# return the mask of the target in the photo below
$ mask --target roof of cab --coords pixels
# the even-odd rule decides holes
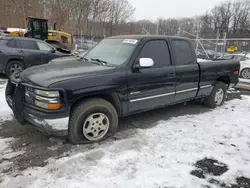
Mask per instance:
[[[144,39],[160,39],[164,38],[179,39],[185,39],[187,40],[188,38],[181,37],[175,36],[158,35],[118,35],[120,36],[115,36],[109,37],[107,38],[114,39],[135,39],[139,40]]]

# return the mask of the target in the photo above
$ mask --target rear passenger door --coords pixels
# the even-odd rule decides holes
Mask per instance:
[[[171,42],[175,60],[175,68],[176,82],[175,80],[176,88],[176,94],[175,101],[178,102],[185,101],[185,100],[194,98],[196,95],[198,90],[199,78],[199,67],[197,63],[197,61],[194,50],[191,43],[188,41],[184,39],[172,39]]]
[[[162,39],[160,40],[152,40],[145,42],[134,63],[132,69],[128,70],[128,85],[129,113],[133,113],[151,109],[166,105],[174,102],[175,88],[175,71],[174,67],[171,62],[171,57],[168,44],[166,40]],[[140,58],[151,58],[154,62],[154,66],[150,68],[139,68],[136,71],[135,67],[138,67]]]
[[[26,64],[26,68],[33,66],[44,64],[46,63],[46,55],[40,51],[37,44],[35,40],[19,40],[20,44],[20,45],[22,49],[19,50],[19,55],[22,56]]]

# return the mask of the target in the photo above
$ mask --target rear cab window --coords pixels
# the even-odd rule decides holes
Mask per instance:
[[[192,64],[196,63],[196,58],[195,53],[192,49],[191,45],[187,40],[181,39],[173,39],[172,41],[172,45],[175,58],[175,61],[176,65],[185,65]]]
[[[38,50],[39,50],[38,46],[36,42],[32,40],[20,40],[20,44],[23,49]]]

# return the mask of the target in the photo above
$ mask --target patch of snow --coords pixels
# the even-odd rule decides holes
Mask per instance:
[[[2,159],[6,160],[10,160],[24,154],[26,152],[22,151],[17,151],[19,152],[13,152],[6,154],[2,156]]]
[[[236,93],[240,93],[240,91],[236,90],[229,90],[226,92],[230,94],[233,93],[231,94]]]
[[[146,130],[135,129],[137,133],[131,136],[122,140],[114,141],[107,141],[88,150],[80,153],[76,152],[70,153],[68,157],[65,157],[58,160],[51,160],[47,166],[38,168],[32,168],[25,171],[20,175],[16,177],[6,176],[4,181],[0,183],[0,187],[11,187],[34,188],[46,187],[61,188],[89,187],[93,188],[106,187],[112,188],[127,187],[171,187],[175,188],[190,187],[201,187],[205,185],[210,185],[206,179],[200,179],[190,174],[195,168],[193,164],[197,161],[206,157],[215,159],[227,165],[229,169],[226,173],[218,177],[211,176],[212,178],[229,183],[234,183],[236,177],[241,176],[250,177],[250,136],[250,121],[248,115],[250,112],[250,96],[242,96],[242,100],[236,99],[228,102],[223,106],[208,112],[196,115],[189,115],[173,118],[167,121],[160,121],[157,126]],[[238,147],[232,147],[231,143],[237,146]]]
[[[5,100],[5,90],[6,84],[4,84],[2,89],[0,86],[0,123],[4,121],[11,120],[13,118],[11,109],[9,107],[6,101]]]
[[[13,150],[10,151],[9,147],[10,143],[15,139],[13,138],[1,138],[0,136],[0,156],[3,156],[1,155],[6,154],[6,151],[10,152]]]
[[[13,138],[1,138],[0,136],[0,161],[4,160],[3,159],[3,156],[7,154],[12,152],[13,151],[10,147],[11,142],[15,139]],[[13,162],[2,161],[4,162],[0,162],[0,181],[1,179],[1,172],[9,168],[12,163]]]
[[[197,62],[206,62],[209,61],[209,60],[206,60],[206,59],[199,59],[199,58],[197,58]],[[210,61],[212,61],[210,60]]]
[[[5,161],[1,163],[0,164],[0,172],[1,172],[8,169],[12,166],[13,162]],[[1,173],[0,176],[1,178]]]

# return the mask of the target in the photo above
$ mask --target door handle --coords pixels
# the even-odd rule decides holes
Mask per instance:
[[[176,77],[175,76],[175,73],[168,73],[168,75],[167,73],[165,77],[172,78]]]

